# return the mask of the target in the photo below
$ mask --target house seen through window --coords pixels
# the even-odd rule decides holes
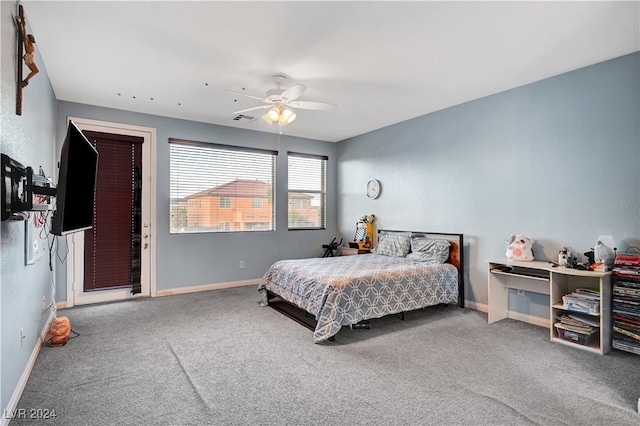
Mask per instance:
[[[170,233],[230,232],[239,231],[269,231],[274,230],[275,161],[277,152],[271,151],[174,139],[170,139]]]
[[[326,225],[326,171],[328,158],[324,156],[317,156],[288,152],[288,226],[289,230],[298,229],[325,229]]]

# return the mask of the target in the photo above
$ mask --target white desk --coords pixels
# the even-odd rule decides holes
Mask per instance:
[[[611,291],[610,278],[611,272],[600,272],[586,271],[562,267],[553,267],[551,263],[540,261],[510,261],[506,260],[489,261],[488,284],[489,307],[488,318],[488,323],[492,323],[509,317],[508,296],[510,288],[548,295],[550,301],[549,318],[550,340],[569,345],[601,354],[608,352],[611,347]],[[600,335],[598,341],[588,346],[580,345],[560,338],[555,327],[556,317],[567,311],[563,307],[562,296],[573,291],[578,288],[595,288],[600,290],[600,314],[592,315],[594,320],[600,322]],[[508,272],[497,271],[498,267],[510,266],[512,270]]]

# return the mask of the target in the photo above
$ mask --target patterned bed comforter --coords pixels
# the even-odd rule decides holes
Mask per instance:
[[[417,309],[442,303],[458,303],[458,271],[452,264],[431,265],[411,260],[374,254],[275,261],[257,288],[262,293],[262,306],[268,305],[266,289],[314,315],[317,323],[314,333],[314,343],[322,342],[339,332],[342,326],[354,324],[364,320]]]

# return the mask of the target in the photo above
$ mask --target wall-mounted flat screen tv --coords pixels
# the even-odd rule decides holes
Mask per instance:
[[[69,121],[67,133],[62,147],[59,168],[59,173],[57,186],[56,209],[52,219],[51,233],[55,235],[63,235],[74,232],[90,229],[93,223],[95,194],[98,162],[98,152],[73,121]]]

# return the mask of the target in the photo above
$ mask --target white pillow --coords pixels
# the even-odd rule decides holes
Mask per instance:
[[[372,251],[372,253],[395,257],[405,257],[409,253],[411,246],[411,232],[395,232],[381,231],[378,235],[378,242],[376,246]]]

